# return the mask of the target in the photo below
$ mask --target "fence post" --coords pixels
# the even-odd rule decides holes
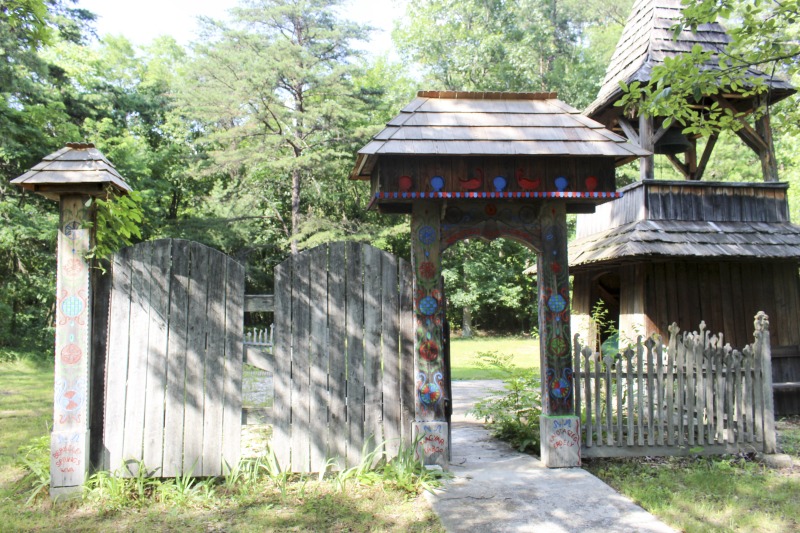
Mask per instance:
[[[85,257],[93,244],[95,210],[85,206],[90,197],[104,195],[110,189],[122,194],[131,189],[105,157],[90,143],[68,143],[66,147],[46,157],[29,171],[11,182],[17,185],[59,202],[59,225],[57,249],[57,293],[56,298],[54,416],[51,438],[50,461],[51,497],[80,494],[90,467],[90,449],[91,415],[89,408],[92,391],[92,337],[99,332],[93,332],[92,315],[92,289],[91,262]]]
[[[761,385],[762,404],[764,409],[763,418],[764,445],[763,452],[769,454],[776,453],[777,446],[774,422],[773,387],[772,380],[770,338],[768,317],[762,310],[756,314],[754,322],[755,352],[758,359],[757,364],[762,376]]]

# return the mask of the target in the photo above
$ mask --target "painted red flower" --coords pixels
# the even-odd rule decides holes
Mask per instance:
[[[419,273],[422,279],[433,279],[435,276],[436,270],[435,266],[432,262],[428,261],[423,261],[419,267]]]

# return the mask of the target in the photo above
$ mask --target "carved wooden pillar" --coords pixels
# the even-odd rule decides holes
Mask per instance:
[[[540,349],[543,386],[543,414],[541,418],[541,457],[547,467],[571,467],[580,465],[580,442],[579,419],[574,413],[573,392],[573,376],[571,352],[569,283],[567,243],[566,209],[564,203],[552,203],[544,206],[541,216],[542,248],[538,261]]]
[[[81,491],[89,468],[90,429],[89,406],[91,374],[91,286],[90,265],[85,256],[92,244],[92,232],[88,223],[94,223],[91,211],[84,206],[89,197],[76,194],[65,194],[60,197],[60,216],[57,254],[58,258],[55,342],[55,364],[54,417],[51,438],[51,495],[55,497],[64,494]]]
[[[413,205],[411,228],[412,265],[414,270],[414,309],[416,324],[414,349],[416,384],[414,436],[421,436],[419,453],[425,464],[436,464],[446,467],[449,444],[445,409],[446,391],[444,380],[443,342],[444,304],[439,283],[441,272],[441,237],[440,206],[438,202],[420,201]]]

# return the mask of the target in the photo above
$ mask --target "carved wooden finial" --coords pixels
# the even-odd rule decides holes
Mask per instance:
[[[755,316],[754,322],[754,326],[756,334],[760,334],[761,332],[769,330],[769,318],[767,314],[760,310]]]

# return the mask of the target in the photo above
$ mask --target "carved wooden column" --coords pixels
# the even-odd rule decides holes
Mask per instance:
[[[51,496],[79,495],[90,468],[91,429],[102,434],[102,427],[91,427],[92,421],[103,420],[97,413],[92,417],[89,409],[92,397],[93,365],[101,366],[101,358],[94,362],[92,350],[94,336],[105,335],[105,331],[93,331],[91,263],[85,257],[93,244],[94,210],[85,205],[91,197],[112,194],[124,194],[132,190],[109,161],[90,143],[69,143],[63,148],[47,156],[30,170],[11,182],[16,185],[59,202],[60,213],[57,250],[58,265],[57,269],[56,298],[54,415],[50,458]],[[103,405],[95,399],[98,409]],[[102,398],[103,390],[97,392]]]
[[[542,250],[538,259],[539,323],[540,337],[541,369],[543,384],[541,427],[541,458],[547,467],[571,467],[580,465],[580,419],[574,414],[570,324],[570,292],[568,266],[566,211],[564,203],[550,203],[544,206],[541,216]]]
[[[414,309],[416,324],[414,349],[416,384],[414,437],[421,436],[418,452],[426,464],[437,464],[446,468],[448,454],[448,427],[445,410],[446,389],[444,381],[443,338],[444,308],[439,282],[441,274],[441,240],[440,205],[436,201],[420,201],[413,205],[411,225],[411,245],[414,274]]]
[[[54,417],[51,438],[51,496],[80,491],[88,473],[89,467],[90,430],[89,405],[91,374],[91,287],[90,264],[84,257],[92,246],[93,211],[84,207],[89,196],[67,194],[60,196],[60,215],[57,252],[58,260],[55,339],[55,358]]]

